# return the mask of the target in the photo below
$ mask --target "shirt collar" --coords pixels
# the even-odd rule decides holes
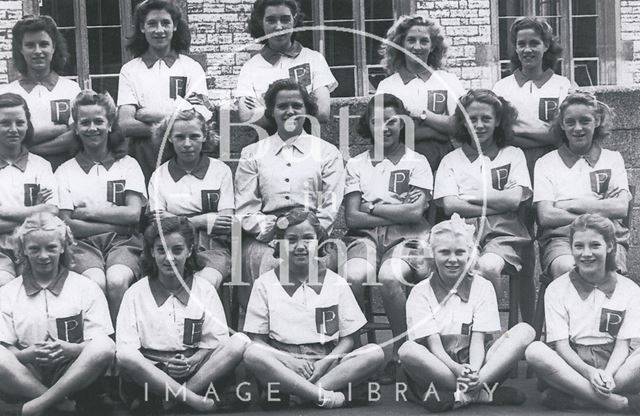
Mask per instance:
[[[461,147],[463,152],[469,160],[472,164],[474,161],[478,159],[479,155],[478,151],[469,143],[464,143]],[[483,156],[488,156],[491,161],[495,160],[501,149],[496,146],[488,151],[483,151]]]
[[[20,78],[19,82],[23,89],[29,93],[38,85],[42,85],[50,92],[54,89],[58,82],[59,76],[56,72],[52,71],[44,78],[39,80],[35,80],[26,78]]]
[[[280,269],[279,265],[274,271],[276,275],[278,281],[281,285],[284,291],[291,297],[293,297],[295,293],[300,287],[304,285],[310,288],[318,295],[321,293],[325,279],[326,273],[326,268],[320,263],[318,263],[318,282],[313,284],[306,282],[302,282],[296,279],[290,279],[290,283],[283,286],[280,277]]]
[[[26,268],[23,273],[23,283],[27,296],[32,296],[44,289],[48,290],[56,296],[59,296],[62,290],[69,272],[69,271],[66,267],[60,266],[58,273],[54,280],[45,288],[39,285],[36,281],[30,270]]]
[[[603,292],[607,298],[611,298],[616,288],[617,282],[617,278],[615,273],[606,273],[606,279],[601,285],[594,285],[591,283],[586,281],[578,272],[575,268],[569,272],[569,277],[571,282],[582,300],[586,300],[591,293],[596,289],[597,289]]]
[[[541,77],[536,80],[531,80],[526,77],[520,69],[516,69],[513,73],[515,79],[520,88],[528,81],[532,81],[537,88],[541,88],[554,74],[554,71],[549,68],[544,71]]]
[[[431,287],[438,302],[442,303],[446,297],[450,292],[456,294],[464,303],[468,302],[471,288],[473,282],[474,276],[470,273],[463,279],[461,283],[454,292],[451,286],[449,288],[439,275],[437,271],[434,271],[431,276],[429,281]]]
[[[172,295],[177,299],[185,306],[187,306],[189,301],[191,289],[193,284],[193,276],[185,278],[184,283],[180,285],[179,289],[173,292],[164,287],[158,278],[153,278],[155,279],[148,278],[149,285],[152,295],[157,306],[160,307],[166,302],[168,298]],[[186,284],[188,289],[184,288]]]
[[[10,163],[0,158],[0,169],[4,169],[6,167],[10,165],[14,166],[20,170],[21,172],[25,172],[27,166],[29,151],[24,147],[22,147],[21,151],[16,160]]]
[[[374,166],[384,161],[385,160],[389,160],[393,165],[397,165],[410,150],[403,144],[401,144],[399,151],[391,157],[387,157],[385,156],[383,160],[379,160],[375,161],[372,158],[373,149],[369,152],[367,152],[367,157],[372,165]]]
[[[297,150],[302,154],[306,154],[309,149],[310,142],[307,138],[307,134],[303,132],[298,136],[290,139],[286,141],[281,138],[278,133],[277,133],[270,137],[273,142],[273,147],[274,155],[278,155],[282,150],[284,148],[289,145]]]
[[[260,51],[261,56],[268,62],[272,65],[274,65],[277,63],[281,56],[286,56],[292,58],[296,58],[300,53],[302,49],[302,45],[297,41],[293,41],[291,45],[287,50],[282,52],[276,51],[270,48],[266,43]]]
[[[175,158],[170,159],[168,163],[168,169],[169,173],[172,178],[176,183],[186,175],[190,174],[200,180],[203,180],[209,168],[210,162],[209,158],[205,156],[201,156],[194,169],[188,172],[179,166]]]
[[[158,57],[152,53],[148,50],[140,56],[140,57],[143,62],[149,69],[154,66],[156,62],[160,60],[164,61],[169,68],[172,67],[179,57],[178,53],[172,50],[168,54],[161,58]]]
[[[89,174],[90,170],[96,165],[103,165],[107,171],[112,167],[116,160],[110,152],[106,159],[98,163],[95,162],[88,157],[84,151],[78,153],[75,157],[76,160],[79,165],[86,174]]]
[[[601,148],[598,143],[593,143],[590,149],[586,154],[582,155],[578,155],[571,151],[567,145],[563,143],[558,149],[558,153],[560,157],[564,163],[568,168],[572,168],[580,159],[584,159],[590,167],[594,168],[598,161],[601,154]]]
[[[420,78],[422,80],[426,82],[429,78],[431,76],[430,71],[426,70],[418,74],[416,74],[410,71],[404,66],[401,66],[397,71],[401,79],[405,85],[411,81],[416,78]]]

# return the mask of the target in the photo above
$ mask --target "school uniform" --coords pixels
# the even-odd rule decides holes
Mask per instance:
[[[36,205],[37,194],[41,189],[46,188],[52,190],[52,196],[45,204],[58,206],[58,186],[52,171],[51,164],[43,158],[29,152],[24,147],[16,160],[10,164],[0,158],[0,199],[2,206],[9,208],[27,207]],[[0,270],[16,275],[14,264],[16,259],[13,251],[12,232],[0,233]]]
[[[242,227],[246,234],[243,245],[243,272],[251,281],[278,264],[265,236],[275,224],[274,218],[285,213],[295,207],[305,207],[316,212],[320,225],[329,233],[337,216],[344,195],[344,168],[341,154],[335,146],[319,138],[304,133],[285,142],[277,133],[263,140],[245,147],[242,151],[235,178],[235,198],[236,212],[242,221]]]
[[[394,95],[400,99],[411,116],[419,119],[421,115],[427,111],[441,115],[454,115],[457,99],[465,93],[465,89],[455,75],[443,70],[434,70],[426,81],[402,67],[397,72],[381,81],[375,94],[381,94],[385,93]],[[434,140],[415,142],[415,150],[427,158],[433,171],[437,169],[443,156],[453,149],[450,142],[441,142]]]
[[[477,151],[466,142],[459,148],[446,155],[443,159],[436,175],[435,183],[434,198],[438,203],[442,205],[442,198],[480,192],[486,186],[496,190],[505,190],[519,185],[522,189],[521,201],[525,201],[532,196],[531,184],[525,158],[521,149],[511,146],[498,149],[490,154],[479,155]],[[480,227],[482,218],[470,218],[465,221],[476,225],[477,241],[483,253],[493,253],[498,255],[517,271],[522,268],[521,251],[522,247],[530,242],[531,238],[527,229],[520,219],[517,211],[495,215],[488,215],[484,217],[484,226]]]
[[[568,78],[555,74],[552,69],[547,69],[539,80],[527,80],[519,68],[513,74],[500,80],[494,85],[493,90],[497,95],[501,96],[511,103],[518,111],[518,116],[513,127],[514,134],[525,134],[529,131],[537,131],[542,128],[548,131],[554,118],[557,114],[560,105],[568,95],[571,83]],[[534,148],[523,149],[527,162],[527,166],[532,179],[535,162],[541,157],[550,151],[555,149],[555,146],[543,146]]]
[[[85,277],[61,267],[56,279],[47,288],[42,288],[28,270],[21,276],[0,287],[0,307],[2,318],[0,325],[0,343],[23,349],[47,340],[60,340],[72,343],[80,343],[93,339],[98,336],[110,336],[113,332],[106,299],[98,286]],[[66,371],[73,361],[66,361],[52,367],[44,366],[34,363],[26,365],[44,384],[51,387]]]
[[[177,354],[181,353],[188,357],[202,349],[209,349],[212,353],[229,339],[228,329],[225,314],[220,300],[214,287],[203,278],[197,276],[185,277],[184,284],[177,292],[170,292],[156,279],[146,277],[133,284],[125,293],[117,320],[116,340],[118,349],[131,348],[138,350],[148,359],[164,370],[164,362]],[[209,355],[198,364],[198,369],[207,360]]]
[[[189,217],[206,213],[214,214],[227,209],[234,209],[233,177],[230,168],[221,161],[201,155],[199,162],[191,172],[187,172],[178,166],[175,158],[165,163],[153,173],[149,185],[149,207],[151,211],[160,209],[175,215],[185,216]],[[199,260],[201,264],[218,270],[224,276],[230,275],[230,248],[229,239],[224,236],[209,236],[205,230],[199,230],[197,243]]]
[[[362,202],[378,204],[402,204],[412,186],[426,191],[429,200],[433,187],[433,177],[429,163],[423,155],[403,146],[404,151],[395,161],[385,158],[381,161],[374,162],[368,150],[350,159],[346,166],[346,175],[345,194],[360,192]],[[431,226],[423,216],[418,223],[381,226],[369,229],[350,229],[347,234],[348,248],[348,258],[362,258],[373,262],[372,266],[376,268],[389,258],[401,258],[417,273],[426,273],[423,260],[426,255],[426,240]]]
[[[535,165],[533,202],[550,201],[554,202],[559,201],[576,199],[599,200],[610,198],[611,194],[629,201],[630,196],[627,176],[622,155],[618,152],[602,148],[595,142],[588,154],[583,156],[576,155],[564,144],[558,149],[542,157]],[[564,255],[571,255],[571,249],[569,243],[570,224],[561,227],[540,229],[538,240],[541,251],[541,265],[544,271],[557,257]],[[616,263],[618,270],[624,274],[627,270],[626,265],[626,254],[630,235],[628,227],[624,226],[620,219],[613,219],[617,244]],[[623,195],[615,195],[621,191]]]
[[[0,93],[15,93],[24,98],[28,106],[31,116],[31,121],[36,132],[54,127],[56,125],[70,125],[73,121],[71,110],[71,104],[81,90],[76,82],[60,76],[52,71],[48,77],[39,82],[23,79],[17,80],[0,87]],[[73,155],[54,155],[46,157],[55,168]],[[24,143],[28,148],[34,143]]]
[[[290,79],[305,87],[309,94],[322,87],[327,87],[330,92],[334,91],[338,85],[323,55],[316,51],[302,46],[299,42],[294,41],[290,49],[283,53],[276,52],[266,45],[243,65],[238,78],[237,87],[234,93],[235,98],[246,97],[255,98],[260,105],[264,107],[264,96],[270,85],[274,82],[281,79]]]
[[[577,352],[581,359],[589,365],[602,369],[606,367],[616,340],[640,338],[640,328],[637,323],[640,319],[640,309],[637,304],[640,294],[640,289],[635,283],[621,275],[614,273],[603,283],[595,287],[580,276],[576,268],[552,281],[545,292],[545,308],[546,338],[549,343],[568,339],[572,348]]]
[[[318,360],[330,353],[340,339],[355,333],[366,324],[366,319],[360,309],[346,281],[331,270],[326,270],[325,276],[318,276],[318,282],[306,282],[292,281],[288,284],[283,284],[274,270],[270,270],[255,281],[248,304],[243,333],[268,335],[269,342],[274,348],[296,354],[310,354],[307,359]]]
[[[60,210],[72,211],[83,203],[87,206],[100,206],[109,207],[126,205],[126,192],[133,192],[141,195],[144,205],[147,196],[143,174],[137,162],[128,155],[116,160],[112,155],[97,165],[82,152],[72,159],[61,165],[55,174],[59,187]],[[78,240],[74,249],[75,271],[81,273],[91,268],[108,269],[111,265],[119,264],[127,266],[138,276],[140,272],[139,259],[142,252],[142,245],[139,236],[134,232],[124,235],[113,232],[107,232]]]
[[[186,100],[193,92],[208,97],[208,91],[205,73],[200,64],[188,56],[173,52],[161,59],[155,59],[147,52],[123,65],[119,75],[118,94],[117,106],[132,105],[137,109],[146,108],[166,114],[171,114],[174,110],[193,108]],[[157,159],[160,143],[153,143],[147,138],[134,138],[131,144],[130,151],[139,163],[147,181],[157,166]],[[206,119],[212,116],[197,105],[196,110],[203,112]]]

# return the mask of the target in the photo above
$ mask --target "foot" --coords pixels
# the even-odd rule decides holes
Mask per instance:
[[[389,385],[395,383],[397,378],[397,372],[401,362],[397,359],[393,359],[388,361],[384,368],[382,372],[376,380],[379,384],[384,385]]]
[[[317,403],[318,407],[326,409],[332,409],[344,407],[346,400],[345,396],[342,392],[334,391],[323,391],[321,400]]]
[[[553,410],[574,410],[578,408],[575,402],[574,397],[568,394],[553,388],[549,388],[541,394],[541,404],[546,407]]]

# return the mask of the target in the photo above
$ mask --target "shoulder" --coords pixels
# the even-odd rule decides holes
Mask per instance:
[[[367,150],[355,156],[350,158],[346,163],[346,165],[352,167],[361,166],[364,162],[368,161],[368,157],[369,151]]]
[[[191,291],[191,295],[198,296],[204,296],[204,298],[211,298],[215,292],[217,293],[215,288],[212,284],[202,277],[198,275],[193,275],[193,282]]]
[[[0,287],[0,296],[5,296],[12,297],[19,291],[23,284],[23,276],[18,276],[10,281],[4,285]]]
[[[19,80],[15,80],[7,84],[1,85],[0,86],[0,93],[9,93],[7,92],[16,93],[20,95],[21,95],[25,93],[25,91],[22,87],[19,82]]]
[[[335,272],[331,270],[327,269],[325,274],[324,283],[327,284],[327,283],[332,285],[341,286],[348,288],[349,286],[348,282],[343,277],[339,275]]]
[[[75,171],[82,171],[79,167],[79,166],[75,158],[71,158],[62,164],[57,168],[55,172],[56,176],[60,177],[62,175],[69,175],[73,173]]]
[[[148,277],[144,277],[134,283],[128,288],[126,292],[130,295],[127,296],[134,296],[144,292],[149,291],[149,279]]]
[[[300,56],[306,59],[312,59],[317,60],[326,61],[323,55],[317,51],[306,47],[303,47],[300,52]]]
[[[123,65],[120,72],[121,74],[130,73],[135,73],[139,72],[141,68],[146,69],[148,68],[142,63],[142,59],[139,57],[137,57],[132,59]]]
[[[441,160],[440,167],[444,165],[450,168],[454,168],[459,167],[461,161],[468,160],[462,149],[463,148],[457,148],[450,152],[445,155]]]
[[[549,80],[553,83],[551,84],[556,87],[559,86],[567,88],[567,89],[571,87],[571,82],[567,77],[559,75],[554,73]]]
[[[473,278],[471,289],[473,291],[479,291],[486,294],[487,291],[495,293],[494,285],[487,279],[480,274],[476,273]]]
[[[405,158],[409,163],[413,165],[428,166],[429,164],[428,159],[423,155],[405,146],[406,147],[405,154]]]
[[[560,159],[559,155],[558,150],[554,150],[539,158],[536,162],[536,166],[541,165],[547,165],[554,164]]]
[[[128,155],[125,155],[125,156],[117,160],[116,161],[114,165],[116,165],[120,167],[121,168],[130,168],[128,169],[135,168],[140,168],[140,166],[136,159]]]
[[[505,87],[510,87],[514,84],[516,84],[514,75],[510,75],[506,77],[501,79],[496,82],[493,88],[495,90],[499,90]]]
[[[68,273],[67,279],[65,283],[65,287],[72,287],[74,291],[82,292],[83,299],[90,295],[94,297],[98,295],[98,294],[102,295],[103,293],[97,284],[93,281],[80,274],[77,273],[70,270]]]
[[[72,80],[65,77],[60,76],[56,85],[56,87],[58,87],[63,88],[66,92],[70,92],[66,90],[74,90],[79,92],[81,90],[79,84],[75,81]]]
[[[51,163],[42,157],[33,153],[29,152],[28,155],[28,164],[31,165],[31,164],[35,167],[42,168],[46,168],[47,166],[50,170],[51,168]]]
[[[204,72],[204,71],[200,63],[189,56],[184,54],[179,54],[179,59],[182,64],[186,66],[191,70],[195,70],[199,72]]]
[[[414,286],[409,295],[408,299],[420,297],[425,297],[433,293],[430,282],[433,277],[430,277],[424,280],[423,280]]]
[[[334,156],[341,156],[340,152],[336,146],[329,142],[318,137],[309,134],[305,134],[303,139],[310,142],[313,147],[317,146],[321,149],[323,153],[328,153]]]
[[[635,282],[628,278],[620,274],[616,273],[617,280],[617,284],[620,289],[626,296],[630,296],[632,298],[636,301],[638,300],[638,294],[640,294],[640,287]]]
[[[460,82],[459,81],[459,79],[456,74],[455,74],[444,69],[439,69],[433,72],[433,74],[435,74],[440,77],[446,80],[452,80]]]
[[[210,164],[209,167],[209,172],[214,172],[226,174],[231,174],[231,170],[229,166],[223,162],[217,159],[209,157]],[[168,163],[167,161],[163,166],[167,165]]]
[[[623,160],[623,158],[620,152],[618,151],[602,148],[601,154],[601,158],[605,160],[605,161],[610,160],[615,161],[615,163],[617,163],[622,160]]]
[[[518,159],[523,158],[524,160],[525,156],[523,150],[519,148],[514,146],[508,145],[501,149],[500,151],[504,157],[511,159]]]
[[[570,277],[570,271],[560,276],[555,279],[548,285],[546,293],[553,295],[562,295],[558,297],[563,297],[566,295],[567,289],[571,284]]]
[[[385,92],[390,93],[394,93],[390,89],[390,87],[397,86],[404,86],[398,73],[393,73],[395,74],[390,75],[382,80],[377,87],[378,93],[382,93]]]

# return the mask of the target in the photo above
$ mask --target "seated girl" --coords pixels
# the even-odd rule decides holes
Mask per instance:
[[[212,384],[233,371],[242,359],[248,339],[244,334],[238,333],[229,338],[225,315],[221,302],[214,287],[204,279],[196,275],[197,266],[194,228],[186,218],[179,216],[166,218],[151,224],[145,232],[143,262],[145,277],[134,284],[125,294],[117,321],[117,364],[125,376],[140,386],[147,386],[149,392],[164,399],[166,407],[171,407],[174,402],[181,402],[198,411],[215,411],[217,402],[205,395],[213,392]],[[218,398],[222,392],[214,391]]]
[[[149,207],[152,221],[177,215],[188,217],[197,232],[196,252],[199,262],[205,267],[198,273],[218,289],[223,281],[230,276],[230,239],[232,216],[234,212],[233,178],[230,168],[221,161],[208,157],[202,153],[203,146],[208,138],[207,126],[203,116],[194,110],[186,110],[165,118],[155,130],[156,141],[159,143],[166,139],[165,146],[173,157],[154,172],[149,183]]]
[[[640,353],[630,345],[631,341],[640,337],[640,308],[638,304],[640,289],[635,283],[617,273],[615,228],[611,221],[598,214],[585,214],[576,218],[570,227],[569,239],[575,268],[559,277],[547,287],[545,297],[546,343],[535,342],[526,349],[527,362],[536,370],[539,377],[548,387],[542,394],[542,404],[552,409],[563,410],[594,407],[611,411],[640,412]]]
[[[471,273],[473,260],[471,256],[474,244],[473,227],[465,223],[456,213],[452,219],[438,224],[432,228],[429,242],[433,252],[435,270],[429,279],[418,284],[412,291],[407,302],[407,323],[409,340],[400,348],[399,355],[409,380],[409,386],[425,408],[432,412],[449,410],[473,403],[483,403],[521,405],[526,399],[523,393],[513,388],[500,386],[510,368],[517,364],[525,349],[534,340],[535,332],[526,322],[516,325],[493,342],[490,334],[501,330],[495,291],[491,283],[479,275]]]
[[[575,264],[569,241],[569,226],[580,214],[597,213],[612,220],[615,228],[617,270],[625,275],[627,269],[626,264],[629,230],[621,221],[627,214],[630,197],[627,175],[622,157],[619,152],[601,148],[599,143],[609,135],[611,110],[590,93],[576,92],[569,95],[560,105],[559,114],[552,127],[552,132],[561,144],[558,149],[537,160],[535,167],[533,201],[536,205],[539,224],[541,228],[539,240],[542,267],[553,279],[571,270]]]
[[[87,278],[69,270],[73,260],[71,246],[74,242],[71,232],[64,222],[50,213],[36,213],[25,221],[15,232],[16,252],[24,263],[24,273],[0,289],[0,308],[2,317],[0,324],[0,394],[21,400],[15,415],[50,415],[55,409],[70,411],[76,407],[80,414],[94,414],[95,397],[86,391],[106,370],[113,361],[115,350],[114,343],[109,337],[113,332],[106,300],[98,286]]]
[[[113,322],[118,312],[122,296],[139,272],[138,258],[142,250],[137,231],[142,209],[146,202],[146,191],[143,174],[137,162],[129,156],[119,157],[112,150],[121,143],[122,137],[114,125],[116,109],[113,101],[108,94],[99,94],[86,89],[78,95],[72,105],[72,113],[76,121],[75,130],[83,149],[76,156],[59,167],[55,174],[59,185],[60,215],[71,228],[78,241],[74,248],[75,260],[74,270],[87,276],[99,285],[106,294]]]
[[[384,353],[378,345],[370,344],[354,350],[358,331],[366,322],[346,281],[317,260],[317,247],[326,235],[315,213],[297,207],[276,220],[277,237],[276,256],[283,249],[283,259],[276,269],[269,271],[256,280],[250,298],[244,328],[254,342],[245,351],[244,361],[261,383],[286,394],[296,396],[303,401],[314,403],[323,408],[337,408],[343,406],[349,398],[353,399],[354,386],[365,381],[380,368],[384,360]]]

